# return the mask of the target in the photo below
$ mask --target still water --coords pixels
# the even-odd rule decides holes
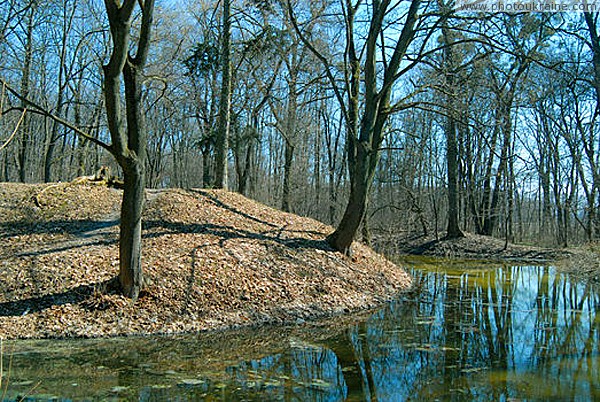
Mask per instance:
[[[500,265],[415,260],[403,262],[414,276],[418,288],[377,312],[293,327],[267,328],[190,336],[101,340],[4,342],[3,379],[0,388],[1,400],[59,401],[82,400],[194,401],[200,400],[371,401],[438,400],[510,401],[525,400],[600,400],[600,292],[590,285],[573,280],[551,267]]]

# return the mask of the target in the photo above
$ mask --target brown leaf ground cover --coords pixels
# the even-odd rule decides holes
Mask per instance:
[[[177,333],[272,323],[288,323],[371,308],[393,297],[410,286],[411,281],[406,272],[360,243],[355,244],[353,258],[348,258],[331,250],[323,239],[333,229],[314,220],[278,211],[234,193],[215,190],[181,190],[149,191],[144,223],[144,265],[147,284],[139,300],[135,303],[115,293],[113,280],[118,270],[118,211],[121,195],[119,191],[100,186],[65,184],[41,185],[2,184],[0,190],[0,338],[64,337],[91,337],[159,333]]]
[[[474,260],[540,264],[551,263],[571,257],[580,251],[573,249],[568,250],[564,249],[546,248],[508,243],[501,239],[470,233],[464,233],[464,237],[453,239],[436,238],[432,236],[423,236],[408,233],[388,239],[379,241],[379,247],[395,255],[421,255],[435,257],[469,259]]]

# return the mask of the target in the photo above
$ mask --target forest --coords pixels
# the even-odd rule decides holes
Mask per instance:
[[[131,64],[121,70],[134,76],[130,85],[110,80],[115,51],[117,26],[109,21],[122,8],[119,1],[0,0],[0,181],[29,183],[69,181],[107,166],[122,176],[125,163],[111,134],[124,123],[109,116],[137,96],[141,108],[137,116],[127,108],[128,127],[143,117],[146,139],[135,148],[143,155],[146,188],[226,188],[272,206],[333,225],[356,226],[359,237],[377,246],[408,234],[457,237],[469,232],[497,237],[508,241],[548,246],[569,246],[596,240],[600,233],[600,134],[597,129],[600,110],[600,46],[597,13],[475,13],[458,11],[446,0],[249,0],[195,1],[157,0],[153,15],[147,15],[154,2],[123,2],[131,5],[131,43],[123,42]]]

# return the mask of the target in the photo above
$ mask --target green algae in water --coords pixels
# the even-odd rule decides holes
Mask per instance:
[[[149,401],[172,400],[376,400],[385,401],[408,400],[600,400],[600,299],[598,290],[587,284],[574,281],[550,267],[485,265],[443,261],[438,264],[413,260],[411,270],[420,289],[368,316],[341,317],[325,322],[295,327],[276,327],[189,336],[66,341],[25,341],[5,342],[4,379],[6,385],[9,354],[12,364],[5,400],[14,400],[36,385],[28,400],[132,400]]]

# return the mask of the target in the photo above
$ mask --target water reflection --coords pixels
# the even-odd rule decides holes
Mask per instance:
[[[52,396],[76,399],[199,400],[253,400],[318,401],[360,400],[375,401],[434,400],[538,400],[553,399],[600,400],[599,292],[588,284],[574,282],[551,267],[489,267],[470,264],[428,264],[412,263],[418,290],[368,317],[355,317],[303,328],[277,328],[206,336],[99,341],[14,343],[11,384],[4,399],[14,400],[40,382],[31,395],[31,400],[48,400]]]
[[[413,303],[401,304],[382,311],[380,317],[369,319],[365,343],[376,351],[383,344],[393,350],[394,354],[371,354],[372,360],[381,362],[381,368],[375,372],[379,379],[378,398],[403,400],[441,398],[479,400],[536,399],[558,398],[591,400],[598,399],[600,382],[597,308],[599,301],[598,293],[591,290],[589,285],[573,283],[553,269],[544,267],[507,267],[485,270],[462,270],[454,269],[414,272],[424,289]],[[399,369],[399,362],[406,362],[406,370]]]

